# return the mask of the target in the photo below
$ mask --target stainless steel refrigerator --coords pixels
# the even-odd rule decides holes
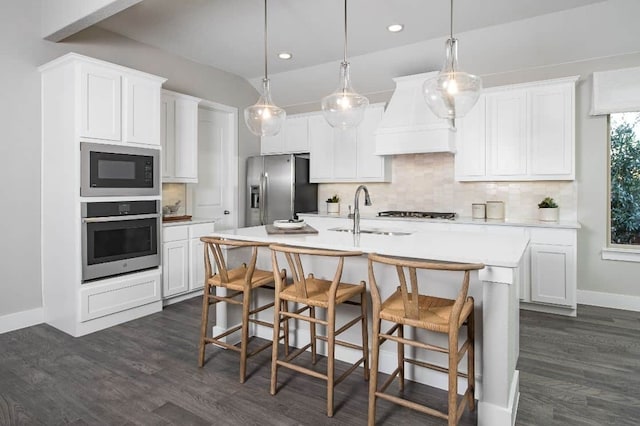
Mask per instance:
[[[297,213],[317,212],[317,184],[309,183],[309,154],[284,154],[249,157],[247,161],[247,181],[246,226],[252,226],[269,224],[276,220],[282,220],[294,218]]]

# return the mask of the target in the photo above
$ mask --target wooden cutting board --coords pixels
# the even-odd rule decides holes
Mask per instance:
[[[293,235],[310,234],[318,234],[317,230],[308,224],[303,227],[299,229],[286,229],[278,228],[270,224],[265,226],[267,234],[278,234],[282,235],[287,234]]]

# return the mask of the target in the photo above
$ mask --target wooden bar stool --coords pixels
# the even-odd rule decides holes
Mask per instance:
[[[345,257],[360,256],[362,252],[348,251],[338,251],[295,247],[280,245],[271,245],[273,267],[276,285],[276,310],[274,320],[274,338],[279,335],[280,321],[287,325],[289,318],[308,322],[310,326],[310,342],[281,359],[279,357],[278,344],[272,347],[271,395],[275,395],[277,388],[277,373],[279,367],[285,367],[295,371],[325,380],[327,384],[327,416],[332,417],[334,409],[334,388],[362,363],[364,368],[364,378],[368,381],[368,346],[366,289],[364,280],[356,285],[341,282]],[[336,272],[332,281],[316,278],[312,273],[305,277],[300,255],[332,257],[339,258]],[[327,368],[326,375],[291,362],[310,347],[312,365],[317,363],[317,339],[327,342]],[[339,377],[335,379],[335,349],[338,345],[362,351],[362,357],[352,365]],[[360,305],[360,314],[336,330],[336,307],[342,304]],[[361,323],[362,346],[336,339],[336,337],[358,323]],[[284,271],[279,274],[278,253],[284,254],[292,275],[293,283],[287,284]],[[325,321],[316,317],[316,308],[326,309],[327,315]],[[316,324],[326,326],[326,336],[317,335]],[[297,303],[298,309],[294,311],[288,311],[288,302]],[[359,296],[359,301],[348,300]]]
[[[202,310],[202,317],[199,347],[199,366],[203,368],[205,355],[205,348],[207,344],[214,344],[240,353],[240,383],[244,383],[246,376],[246,369],[247,359],[259,353],[272,345],[271,341],[248,353],[249,333],[249,323],[272,327],[271,323],[260,320],[254,317],[258,313],[274,306],[274,302],[270,302],[258,307],[251,309],[253,289],[264,287],[274,289],[274,274],[271,270],[267,271],[256,269],[256,264],[258,248],[268,246],[268,243],[222,239],[215,237],[201,237],[204,243],[205,283]],[[217,336],[207,337],[209,310],[210,306],[222,302],[242,306],[242,324],[230,328]],[[239,267],[228,270],[221,246],[246,247],[252,247],[252,255],[248,266],[244,263]],[[221,340],[241,329],[241,335],[240,347]],[[225,296],[217,296],[216,287],[226,288],[230,292]],[[283,337],[276,337],[275,343],[284,338],[286,347],[288,347],[287,327]],[[213,273],[210,257],[212,254],[217,268],[217,274]],[[284,270],[281,279],[286,278]]]
[[[475,409],[474,388],[475,384],[474,369],[474,299],[467,296],[469,284],[470,271],[484,268],[484,264],[467,264],[413,260],[370,254],[368,266],[373,306],[373,338],[371,376],[370,383],[368,425],[375,425],[376,399],[381,398],[412,409],[447,420],[449,425],[457,425],[467,402],[471,411]],[[448,413],[442,412],[403,398],[384,393],[395,378],[399,378],[400,389],[404,390],[404,371],[405,363],[438,371],[448,373]],[[463,272],[462,284],[455,300],[418,294],[417,269]],[[396,369],[382,386],[378,390],[377,383],[380,345],[388,340],[397,342],[398,364]],[[392,295],[382,302],[374,273],[374,262],[395,266],[400,285]],[[404,338],[404,326],[408,326],[448,335],[448,347],[442,347]],[[418,348],[448,354],[448,368],[405,357],[404,344]],[[467,378],[468,385],[460,403],[458,402],[457,383],[458,376]],[[466,374],[458,371],[458,364],[466,352],[468,362]],[[461,328],[466,325],[467,331],[467,339],[459,348],[458,339]],[[394,325],[386,332],[381,332],[381,320],[389,321]],[[405,267],[409,273],[409,285],[405,275]]]

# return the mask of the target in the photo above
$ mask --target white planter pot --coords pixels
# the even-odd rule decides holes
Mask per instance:
[[[542,221],[557,222],[559,217],[559,208],[555,207],[557,208],[539,208],[539,220]]]
[[[339,214],[340,210],[340,204],[338,203],[331,203],[327,202],[327,213],[332,214]]]

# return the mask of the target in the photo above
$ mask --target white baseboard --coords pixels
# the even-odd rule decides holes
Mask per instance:
[[[577,293],[578,304],[626,310],[640,312],[640,297],[620,294],[599,292],[583,290],[578,290]]]
[[[2,316],[0,316],[0,334],[43,323],[44,321],[44,311],[42,307],[14,313]]]

